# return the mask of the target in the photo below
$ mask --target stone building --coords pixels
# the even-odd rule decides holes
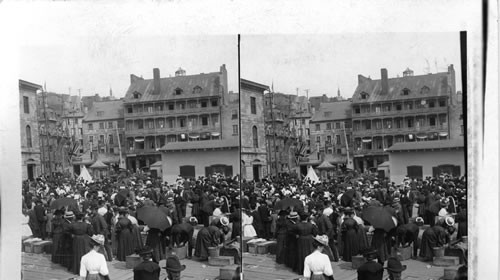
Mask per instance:
[[[21,133],[20,138],[22,158],[22,180],[32,180],[42,174],[40,155],[40,145],[38,125],[38,119],[37,112],[38,108],[37,103],[37,90],[41,90],[42,86],[23,80],[19,80],[19,91],[20,113],[20,131]]]
[[[241,133],[241,177],[245,180],[260,180],[268,175],[267,168],[268,163],[267,160],[265,128],[264,103],[264,91],[269,90],[268,86],[244,79],[240,79],[240,83],[241,91],[240,95]]]
[[[87,155],[76,159],[72,164],[80,166],[84,165],[89,167],[98,160],[111,167],[117,168],[120,164],[120,152],[122,152],[122,161],[125,157],[124,138],[124,109],[123,100],[108,101],[94,102],[92,106],[83,119],[83,149]]]
[[[359,75],[357,87],[352,98],[352,112],[355,164],[355,169],[364,170],[376,167],[380,164],[389,160],[389,155],[386,150],[396,143],[405,142],[414,142],[450,139],[461,135],[454,130],[461,128],[450,123],[451,110],[457,110],[458,105],[455,84],[455,72],[452,64],[446,72],[414,76],[413,71],[407,68],[403,73],[403,77],[389,78],[386,68],[381,70],[381,80],[375,80]]]

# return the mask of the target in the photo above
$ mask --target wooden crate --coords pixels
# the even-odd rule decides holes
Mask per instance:
[[[270,251],[270,247],[274,245],[275,247],[277,243],[276,241],[264,241],[266,242],[257,243],[257,254],[268,254]]]
[[[232,280],[234,275],[236,274],[236,271],[238,267],[238,265],[229,265],[220,268],[219,278],[217,279],[224,280]]]
[[[260,242],[256,242],[258,243],[249,243],[248,246],[248,252],[252,254],[257,254],[257,247],[259,243],[260,245]]]

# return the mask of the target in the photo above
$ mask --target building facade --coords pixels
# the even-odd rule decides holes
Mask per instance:
[[[254,180],[259,181],[268,175],[267,168],[268,162],[267,162],[266,139],[266,134],[264,111],[264,91],[269,90],[268,86],[244,79],[240,79],[240,83],[241,91],[240,95],[241,135],[241,176],[243,180]]]
[[[455,86],[455,73],[453,65],[449,65],[447,72],[415,76],[412,70],[406,69],[403,73],[403,77],[389,78],[386,69],[381,69],[381,80],[375,80],[359,75],[357,87],[352,98],[352,113],[354,148],[354,167],[359,170],[365,170],[376,167],[390,158],[386,150],[396,143],[405,142],[415,142],[451,139],[452,136],[461,134],[451,130],[459,126],[450,125],[450,114],[457,97]]]
[[[75,158],[73,162],[75,166],[75,172],[79,173],[78,168],[83,165],[88,167],[97,160],[111,167],[118,168],[120,165],[120,155],[122,155],[122,166],[124,166],[125,150],[124,146],[125,142],[124,131],[124,104],[123,100],[116,100],[114,101],[108,101],[94,102],[92,106],[84,117],[82,123],[83,129],[83,149],[85,156]]]
[[[41,90],[42,86],[22,80],[19,80],[19,91],[20,113],[20,123],[21,139],[20,137],[22,160],[22,180],[32,180],[41,175],[42,174],[40,153],[39,128],[37,110],[38,110],[37,101],[37,90]]]
[[[325,159],[331,164],[338,167],[342,166],[347,167],[352,166],[353,151],[352,142],[352,122],[351,101],[339,101],[337,102],[321,103],[319,109],[313,116],[310,121],[311,132],[310,137],[310,141],[315,147],[313,152],[310,157],[310,162],[304,164],[313,166],[318,165]]]

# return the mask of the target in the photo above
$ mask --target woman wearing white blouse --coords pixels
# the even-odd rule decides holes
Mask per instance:
[[[90,252],[81,257],[80,274],[80,279],[91,280],[102,280],[109,279],[109,272],[104,254],[98,253],[100,247],[104,244],[105,239],[103,235],[93,235],[91,238],[93,248]]]
[[[325,235],[318,236],[314,237],[313,246],[315,247],[315,251],[306,257],[304,261],[304,271],[303,273],[304,279],[311,280],[333,280],[333,270],[329,258],[326,254],[322,253],[324,246],[328,246],[328,237]]]

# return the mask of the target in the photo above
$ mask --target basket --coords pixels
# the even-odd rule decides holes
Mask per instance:
[[[210,257],[215,258],[215,257],[219,257],[220,249],[219,247],[208,247],[208,252]]]
[[[434,257],[444,257],[445,248],[443,247],[434,247],[433,250]]]

